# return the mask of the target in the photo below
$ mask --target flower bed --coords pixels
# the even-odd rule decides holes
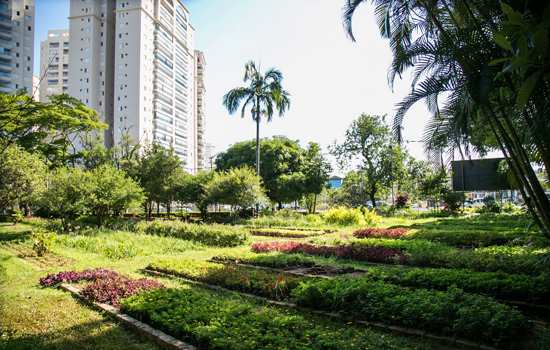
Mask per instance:
[[[192,343],[203,349],[245,350],[314,349],[341,349],[352,350],[375,349],[410,349],[423,346],[413,339],[399,337],[367,328],[348,325],[344,327],[341,323],[283,308],[266,306],[240,296],[197,289],[164,289],[144,293],[124,299],[121,303],[122,311],[175,337]],[[427,340],[422,340],[424,347]]]
[[[99,279],[118,276],[118,273],[114,271],[105,269],[88,269],[81,271],[64,271],[54,274],[50,274],[44,277],[40,278],[39,283],[43,286],[48,287],[56,285],[65,282],[74,283],[82,281],[94,281]]]
[[[117,306],[120,299],[133,295],[146,290],[165,288],[162,284],[154,280],[144,278],[140,279],[131,279],[111,270],[103,269],[93,269],[95,270],[73,271],[65,271],[49,275],[40,279],[40,285],[48,287],[53,286],[65,282],[74,283],[84,281],[92,282],[82,289],[81,294],[88,299],[95,302],[105,303]]]
[[[357,238],[374,238],[378,237],[389,238],[397,238],[407,235],[408,230],[404,228],[395,228],[391,229],[385,228],[367,228],[363,229],[356,230],[352,235]]]
[[[120,276],[110,277],[103,279],[99,279],[86,286],[81,292],[81,294],[90,300],[97,302],[110,304],[114,306],[118,306],[120,300],[143,291],[154,289],[165,288],[162,284],[154,280],[144,278],[138,279],[131,279],[118,275]]]
[[[223,225],[209,225],[195,224],[172,221],[155,221],[148,223],[144,222],[136,225],[136,230],[148,234],[173,237],[201,243],[209,246],[228,247],[238,246],[246,242],[248,236],[246,230],[241,228]]]
[[[301,279],[294,276],[282,273],[276,274],[268,271],[234,265],[226,265],[217,263],[185,259],[167,259],[148,264],[147,269],[155,271],[163,272],[189,279],[220,286],[230,289],[262,296],[278,300],[286,298],[290,295],[290,291],[295,288]]]
[[[329,311],[336,311],[358,319],[363,319],[419,329],[450,336],[455,336],[496,345],[511,345],[507,343],[527,334],[530,326],[524,316],[516,310],[487,297],[465,293],[459,289],[452,287],[447,291],[437,291],[422,289],[410,289],[367,278],[347,279],[306,279],[291,293],[298,305]]]
[[[326,245],[317,245],[293,241],[276,241],[272,242],[258,242],[251,245],[251,251],[258,253],[276,251],[287,253],[299,253],[329,257],[332,256],[340,258],[374,262],[391,263],[406,263],[407,257],[401,249],[381,247],[360,245],[354,243],[345,245],[330,246]]]
[[[310,230],[306,231],[297,230],[279,229],[265,228],[260,229],[251,229],[250,233],[255,236],[283,237],[286,238],[304,238],[321,235],[326,233],[323,231],[314,231]]]

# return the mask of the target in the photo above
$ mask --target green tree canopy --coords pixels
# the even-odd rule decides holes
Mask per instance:
[[[263,201],[265,197],[263,189],[261,185],[261,178],[255,174],[252,168],[246,167],[240,168],[233,168],[227,171],[221,172],[216,172],[211,179],[205,186],[205,196],[208,203],[226,204],[244,209],[250,208]]]
[[[45,183],[47,172],[47,167],[41,158],[35,154],[27,152],[17,145],[11,145],[4,150],[0,155],[0,211],[10,208],[21,206],[27,207],[37,202],[41,194],[45,189]]]
[[[354,120],[346,132],[344,141],[340,144],[336,144],[331,147],[331,152],[337,159],[341,167],[344,168],[354,164],[361,170],[363,187],[371,201],[373,207],[377,205],[375,201],[377,195],[388,190],[393,184],[404,173],[403,160],[403,153],[399,145],[392,139],[389,128],[385,125],[384,116],[375,116],[363,114]]]

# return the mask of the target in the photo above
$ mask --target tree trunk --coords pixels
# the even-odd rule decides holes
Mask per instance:
[[[257,111],[256,114],[256,173],[259,177],[260,175],[260,118],[259,111]]]
[[[371,192],[370,194],[369,192],[369,196],[373,209],[376,208],[375,192]]]
[[[317,197],[317,193],[315,193],[314,196],[313,203],[313,207],[312,214],[315,214],[316,210]]]

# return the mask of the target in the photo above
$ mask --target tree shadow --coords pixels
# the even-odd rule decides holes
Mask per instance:
[[[70,327],[64,329],[36,334],[19,336],[16,332],[2,329],[2,338],[0,341],[0,350],[26,350],[30,349],[35,350],[63,350],[86,349],[94,350],[109,349],[154,350],[161,349],[151,342],[143,338],[131,334],[116,324],[111,327],[107,327],[106,322],[102,320],[97,320],[83,323]]]

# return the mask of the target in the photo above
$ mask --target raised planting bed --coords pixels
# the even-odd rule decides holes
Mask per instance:
[[[256,229],[250,229],[250,233],[255,236],[281,237],[286,238],[304,238],[322,235],[327,233],[324,231],[319,231],[309,230],[305,231],[299,230],[293,230],[273,228],[260,228]]]
[[[62,283],[76,283],[85,281],[90,282],[81,289],[81,294],[90,301],[104,303],[116,306],[120,299],[148,290],[154,289],[165,288],[162,284],[154,280],[144,278],[138,279],[132,279],[125,276],[121,275],[114,271],[105,269],[93,269],[95,270],[72,271],[65,271],[48,275],[40,279],[39,283],[43,286],[47,287],[56,286]]]
[[[403,266],[380,265],[374,266],[366,266],[360,269],[337,265],[329,265],[318,263],[311,257],[295,254],[281,254],[279,255],[262,255],[246,257],[224,255],[213,257],[212,260],[224,263],[232,263],[277,269],[291,273],[297,272],[305,274],[314,274],[316,270],[321,275],[329,277],[339,274],[331,271],[342,271],[342,273],[352,273],[358,276],[362,274],[374,279],[404,286],[443,290],[447,290],[450,286],[455,286],[469,293],[481,294],[519,304],[523,303],[536,304],[541,307],[550,302],[550,273],[537,276],[533,276],[522,274],[509,274],[501,272],[479,272],[463,269],[429,268],[422,268]]]
[[[346,278],[323,279],[301,276],[295,276],[288,284],[289,278],[280,279],[281,275],[272,271],[262,270],[254,271],[249,267],[235,266],[230,269],[222,269],[215,263],[194,263],[175,259],[171,261],[163,261],[160,266],[150,265],[150,269],[230,289],[269,297],[274,294],[278,300],[287,300],[309,308],[352,315],[356,319],[368,321],[380,322],[390,325],[414,328],[442,335],[476,340],[483,339],[487,344],[502,345],[518,337],[525,336],[531,325],[517,310],[487,297],[466,293],[454,287],[446,291],[415,289],[399,286],[367,277],[350,279]],[[285,287],[283,292],[276,291],[276,280],[284,281]],[[214,269],[214,275],[221,274],[227,275],[211,278],[210,268]]]
[[[199,289],[183,289],[167,289],[148,292],[125,299],[121,304],[122,311],[175,337],[191,343],[202,349],[248,350],[311,349],[341,349],[352,350],[375,349],[411,349],[426,346],[426,340],[418,341],[414,339],[396,336],[366,328],[343,323],[291,309],[272,306],[238,295]]]
[[[148,270],[162,272],[192,280],[222,286],[229,289],[267,297],[273,299],[280,300],[288,298],[290,291],[297,286],[300,280],[298,277],[282,272],[276,274],[268,271],[231,264],[226,264],[186,259],[164,259],[150,264],[145,268]]]
[[[211,225],[195,224],[173,221],[162,221],[156,220],[152,222],[141,222],[135,226],[135,230],[148,234],[163,236],[173,237],[196,242],[209,246],[226,247],[232,247],[240,245],[246,242],[248,237],[247,230],[243,228],[225,225]]]
[[[352,243],[350,244],[333,246],[327,245],[318,245],[294,241],[276,241],[272,242],[258,242],[251,245],[251,250],[257,253],[277,251],[287,253],[299,253],[329,257],[332,256],[345,259],[351,259],[362,261],[390,263],[397,263],[402,264],[407,261],[407,257],[401,249],[393,248],[370,246],[360,245]]]
[[[405,228],[363,228],[353,232],[353,236],[357,238],[399,238],[405,236],[409,230]]]
[[[246,227],[250,229],[271,229],[276,230],[297,231],[317,232],[328,233],[333,233],[337,231],[336,229],[328,228],[320,228],[302,227],[298,227],[276,226],[271,226],[267,227],[263,226],[258,226],[248,225],[244,227]]]

